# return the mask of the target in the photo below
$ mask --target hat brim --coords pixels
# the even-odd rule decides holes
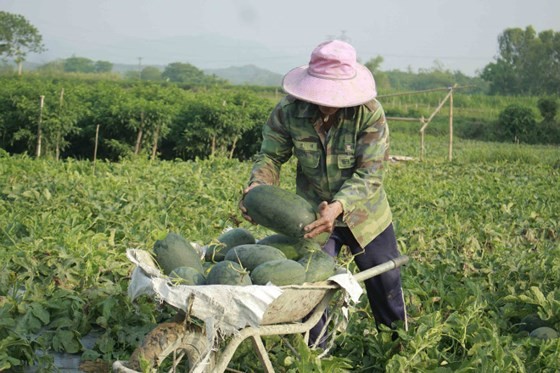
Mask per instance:
[[[282,85],[285,92],[299,99],[319,105],[323,106],[340,108],[356,106],[368,102],[377,96],[375,81],[369,69],[362,65],[357,64],[356,69],[357,73],[355,78],[339,80],[318,78],[308,74],[307,69],[307,65],[295,68],[288,72],[283,79]]]

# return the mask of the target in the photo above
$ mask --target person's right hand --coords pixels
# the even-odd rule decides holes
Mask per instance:
[[[256,224],[252,219],[247,213],[247,210],[243,204],[243,200],[245,195],[253,188],[258,185],[261,185],[258,183],[252,183],[247,187],[243,190],[241,199],[240,200],[238,206],[241,212],[244,219],[253,224]]]

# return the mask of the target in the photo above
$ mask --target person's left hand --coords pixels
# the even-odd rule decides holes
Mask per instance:
[[[240,200],[238,204],[238,207],[240,210],[244,219],[253,224],[256,224],[252,219],[247,213],[247,209],[245,207],[243,203],[243,199],[248,192],[255,187],[262,184],[258,183],[252,183],[247,187],[243,190],[241,199]]]
[[[305,233],[304,238],[312,238],[324,232],[332,232],[335,226],[335,220],[343,211],[342,205],[339,201],[335,201],[330,204],[324,201],[319,204],[318,209],[320,217],[316,220],[305,227],[304,228]]]

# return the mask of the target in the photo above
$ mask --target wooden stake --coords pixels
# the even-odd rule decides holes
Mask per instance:
[[[425,120],[423,116],[421,117],[421,121],[423,124],[421,131],[420,129],[421,143],[421,149],[420,160],[422,160],[424,159],[425,151],[424,138]]]
[[[59,128],[57,131],[55,149],[55,158],[58,162],[59,159],[60,153],[60,133],[61,129]],[[61,88],[60,99],[59,101],[60,113],[62,116],[63,99],[64,93],[64,88]]]
[[[449,115],[449,142],[448,157],[449,161],[452,161],[453,138],[453,88],[451,88],[449,99],[450,104]]]
[[[101,125],[97,124],[96,129],[95,140],[94,147],[94,151],[93,160],[94,164],[95,164],[97,156],[98,146],[99,132],[100,126]]]
[[[142,110],[141,115],[141,117],[140,126],[137,132],[137,135],[135,147],[134,154],[137,155],[139,154],[141,150],[141,146],[143,134],[144,120],[144,113]]]
[[[160,125],[158,125],[155,130],[154,135],[152,150],[151,159],[153,160],[156,158],[157,152],[158,136],[159,138]]]
[[[44,104],[44,95],[40,95],[40,109],[38,123],[37,137],[36,156],[38,159],[41,155],[42,137],[42,116]]]
[[[238,136],[235,136],[233,140],[233,141],[229,157],[229,159],[233,159],[234,152],[236,147],[237,139],[238,141]]]

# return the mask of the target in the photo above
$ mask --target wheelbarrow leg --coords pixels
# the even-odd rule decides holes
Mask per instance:
[[[256,352],[264,368],[264,372],[269,373],[274,373],[273,367],[261,338],[261,334],[260,333],[261,329],[252,327],[248,327],[243,329],[229,341],[223,351],[216,359],[215,372],[222,373],[227,369],[228,365],[239,345],[247,338],[251,338],[253,346],[256,348]]]
[[[256,352],[263,366],[266,373],[274,373],[274,370],[271,362],[262,340],[260,336],[252,336],[252,339],[253,345],[256,349]]]
[[[236,335],[232,337],[223,350],[222,353],[217,356],[215,368],[214,372],[221,373],[225,371],[237,348],[246,338],[252,337],[255,343],[260,343],[255,340],[257,337],[260,341],[261,336],[294,334],[306,332],[317,323],[336,291],[332,290],[327,293],[321,301],[315,308],[312,313],[305,322],[299,323],[292,323],[265,325],[258,327],[247,327],[239,331]],[[267,354],[261,339],[261,347],[257,349],[259,357],[266,357],[266,361],[262,361],[266,369],[272,369],[269,372],[274,372]],[[268,368],[266,364],[270,364],[270,367]]]

